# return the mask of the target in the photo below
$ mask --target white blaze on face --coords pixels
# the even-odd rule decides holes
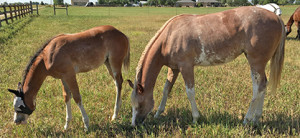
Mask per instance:
[[[14,100],[14,107],[15,111],[23,111],[18,107],[23,106],[25,107],[25,105],[22,99],[20,98],[22,97],[15,97]]]
[[[21,113],[19,113],[15,112],[14,115],[14,121],[16,121],[21,124],[26,124],[27,122],[27,118],[28,120],[29,115]],[[15,111],[23,111],[18,107],[23,106],[25,107],[24,101],[20,98],[22,97],[15,97],[14,100],[14,107]]]
[[[135,123],[137,112],[133,106],[132,108],[132,124],[130,125],[135,126],[136,124]]]

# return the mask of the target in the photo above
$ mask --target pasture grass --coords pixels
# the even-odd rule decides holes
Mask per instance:
[[[242,122],[252,97],[252,87],[249,64],[243,55],[232,62],[221,66],[195,67],[195,80],[196,100],[201,116],[196,125],[192,123],[191,107],[187,98],[183,78],[179,76],[168,99],[165,111],[158,120],[153,117],[162,97],[162,91],[166,77],[167,67],[163,68],[158,77],[154,91],[155,106],[153,111],[146,120],[144,125],[136,127],[131,127],[131,114],[130,95],[132,90],[127,83],[123,83],[122,98],[123,104],[117,120],[111,122],[115,98],[115,86],[105,67],[101,66],[97,69],[86,73],[78,74],[77,78],[84,105],[90,120],[89,132],[84,132],[80,111],[72,99],[72,109],[73,119],[69,130],[65,132],[63,128],[65,121],[65,105],[63,100],[60,80],[48,77],[37,94],[36,109],[29,119],[29,124],[17,126],[13,124],[13,95],[7,92],[7,88],[16,88],[18,82],[22,80],[22,73],[32,55],[50,38],[61,33],[76,33],[100,25],[113,25],[124,33],[130,38],[131,50],[131,64],[129,73],[124,73],[122,78],[134,80],[136,67],[140,56],[148,42],[162,25],[171,17],[177,14],[187,13],[192,14],[205,14],[217,12],[232,8],[233,7],[219,8],[171,8],[137,7],[133,8],[115,7],[96,8],[74,7],[69,7],[69,16],[65,16],[65,10],[57,10],[57,15],[53,17],[53,9],[48,6],[40,10],[40,16],[35,16],[20,22],[22,28],[7,27],[1,30],[0,39],[0,87],[0,107],[1,111],[0,118],[0,131],[1,137],[119,137],[134,137],[138,136],[153,137],[173,137],[190,136],[213,137],[245,137],[256,136],[271,137],[300,136],[300,91],[300,41],[295,40],[297,27],[293,26],[293,31],[288,37],[286,43],[285,61],[282,75],[281,84],[276,93],[270,91],[266,93],[262,120],[257,127],[243,126]],[[297,6],[282,6],[283,13],[282,17],[285,24]],[[269,70],[267,66],[267,74]]]

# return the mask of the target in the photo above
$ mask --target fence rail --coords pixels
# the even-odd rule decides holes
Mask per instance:
[[[21,18],[25,17],[30,14],[33,14],[33,11],[36,11],[38,15],[38,4],[36,4],[36,8],[33,8],[33,5],[31,1],[30,2],[29,4],[15,5],[0,5],[0,27],[2,26],[2,22],[6,22],[6,24],[7,24],[11,23],[8,21],[10,20],[12,24],[14,21],[15,20],[21,19]]]

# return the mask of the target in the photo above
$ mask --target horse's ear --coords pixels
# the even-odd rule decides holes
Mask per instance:
[[[137,85],[138,93],[141,94],[144,92],[143,86],[140,84]]]
[[[18,86],[18,90],[21,92],[23,92],[22,85],[19,81]]]
[[[134,86],[131,80],[127,80],[127,81],[131,88],[135,87]]]
[[[17,96],[21,95],[20,94],[19,91],[16,90],[8,89],[9,92],[13,93]]]

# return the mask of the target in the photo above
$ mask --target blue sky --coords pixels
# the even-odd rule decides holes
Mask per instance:
[[[0,0],[0,3],[4,3],[5,2],[9,3],[22,2],[30,2],[30,0],[4,0]],[[35,2],[39,2],[43,1],[45,3],[52,4],[53,2],[53,0],[31,0],[31,1]],[[64,2],[66,2],[70,4],[71,2],[71,0],[64,0]],[[91,2],[97,2],[97,0],[88,0]]]

